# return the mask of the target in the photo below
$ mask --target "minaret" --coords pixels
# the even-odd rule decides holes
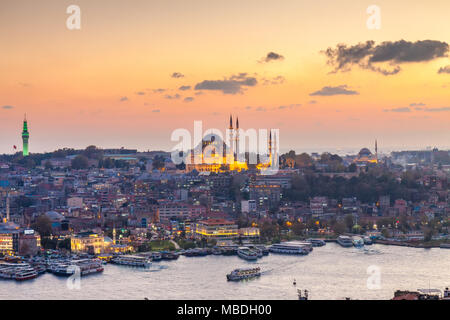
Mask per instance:
[[[23,142],[23,156],[28,156],[29,154],[28,145],[29,135],[27,122],[26,115],[25,113],[23,124],[22,138]]]
[[[229,149],[230,147],[229,154],[232,155],[233,155],[233,159],[234,157],[234,146],[233,148],[234,140],[234,134],[233,125],[232,116],[230,113],[230,123],[229,127],[230,133],[230,144]],[[234,161],[235,159],[234,158],[233,160]]]
[[[377,138],[375,141],[375,153],[377,164],[378,162],[378,151],[377,142]]]
[[[6,222],[9,222],[10,220],[10,206],[9,197],[9,193],[7,190],[6,195]]]
[[[115,246],[116,242],[116,231],[115,224],[114,222],[113,231],[113,243]]]
[[[236,127],[235,132],[236,130],[235,137],[235,147],[236,153],[235,160],[238,159],[239,159],[239,123],[238,116],[236,122]]]
[[[270,129],[269,140],[269,156],[271,160],[272,154],[272,134]]]

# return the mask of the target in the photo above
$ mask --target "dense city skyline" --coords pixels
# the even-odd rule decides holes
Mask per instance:
[[[450,8],[448,1],[433,1],[425,4],[420,1],[377,1],[381,12],[381,29],[373,30],[366,27],[368,3],[324,1],[317,3],[286,1],[281,4],[257,1],[229,2],[135,1],[132,6],[110,0],[107,5],[85,1],[76,1],[81,10],[81,30],[67,30],[66,25],[68,1],[3,1],[0,7],[0,18],[9,31],[0,35],[0,39],[7,49],[0,52],[0,112],[1,134],[0,153],[14,153],[13,145],[21,146],[22,114],[29,115],[30,153],[49,151],[64,147],[83,148],[92,144],[103,148],[126,147],[144,150],[169,150],[176,144],[170,141],[170,133],[177,128],[192,130],[194,120],[202,120],[205,128],[225,129],[228,114],[238,114],[243,128],[280,128],[280,150],[323,150],[329,148],[352,148],[371,147],[377,138],[381,149],[424,149],[428,147],[448,148],[450,106],[448,101],[450,84],[448,49],[450,23],[446,15]],[[362,57],[351,56],[355,49],[362,50]]]

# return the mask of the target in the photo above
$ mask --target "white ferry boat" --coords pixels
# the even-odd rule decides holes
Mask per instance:
[[[327,245],[325,244],[327,243],[323,240],[319,239],[315,239],[309,238],[311,239],[307,239],[306,241],[311,243],[313,247],[319,247]]]
[[[337,243],[344,247],[351,247],[353,246],[353,242],[351,237],[347,236],[344,236],[342,235],[337,238]]]
[[[125,255],[121,255],[123,256],[118,256],[111,259],[111,262],[115,264],[122,265],[137,267],[146,267],[144,268],[150,267],[151,263],[150,260],[146,257],[139,256]]]
[[[309,253],[312,249],[312,245],[311,243],[303,242],[283,242],[285,243],[273,244],[269,249],[269,251],[274,253],[291,254],[305,255]]]
[[[258,254],[254,251],[251,250],[247,247],[239,247],[239,248],[237,252],[238,256],[246,260],[257,260],[258,258]]]
[[[363,239],[365,245],[372,245],[373,243],[372,239],[368,236],[364,236]]]
[[[352,238],[353,246],[358,247],[356,248],[360,248],[364,246],[364,242],[363,238],[355,236],[355,237]]]
[[[25,268],[18,268],[18,269],[15,274],[15,280],[19,281],[23,281],[33,279],[37,277],[38,275],[38,273],[32,267],[29,267]]]
[[[238,281],[251,278],[258,277],[261,275],[260,269],[261,268],[258,267],[254,268],[245,268],[237,269],[233,270],[230,274],[227,274],[227,280],[230,281]]]
[[[70,276],[76,273],[78,267],[81,276],[83,276],[95,273],[103,272],[104,270],[103,266],[101,261],[96,259],[82,259],[80,260],[74,260],[70,262],[58,263],[53,264],[49,267],[48,271],[56,275],[63,276]]]
[[[18,281],[22,281],[35,278],[39,275],[38,274],[33,267],[26,263],[4,263],[0,265],[0,278],[5,279],[14,279]]]

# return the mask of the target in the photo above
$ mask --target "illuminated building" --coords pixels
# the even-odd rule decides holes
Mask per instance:
[[[98,254],[110,251],[110,247],[112,243],[111,241],[107,241],[104,236],[94,233],[86,232],[84,233],[80,233],[76,235],[71,237],[71,251],[75,253],[83,253]]]
[[[239,234],[238,233],[238,227],[235,222],[223,219],[210,219],[206,220],[198,221],[195,225],[195,229],[194,234],[196,238],[217,239],[230,239],[237,238]]]
[[[40,236],[34,230],[30,229],[22,229],[17,225],[13,223],[9,222],[9,223],[0,224],[0,253],[7,255],[13,255],[17,254],[24,255],[36,255],[40,248]]]
[[[243,239],[258,239],[260,236],[260,232],[259,228],[253,227],[249,227],[247,228],[243,228],[239,229],[239,236]]]
[[[27,123],[26,114],[23,123],[22,139],[23,141],[23,156],[28,156],[29,154],[28,144],[29,136],[28,128]]]
[[[200,172],[220,172],[248,170],[248,165],[247,160],[241,160],[242,153],[239,149],[240,141],[239,130],[239,121],[237,117],[236,122],[236,127],[233,127],[233,120],[230,114],[230,123],[229,127],[230,133],[230,147],[216,135],[212,134],[208,137],[203,139],[201,143],[191,151],[190,163],[186,164],[186,171],[196,170]],[[273,148],[272,147],[272,135],[270,132],[269,143],[269,156],[270,160],[266,163],[260,163],[255,166],[259,169],[263,169],[269,167],[272,163]]]
[[[367,148],[364,148],[360,150],[357,156],[353,161],[354,163],[362,165],[366,165],[371,163],[373,164],[377,164],[378,162],[378,153],[377,140],[375,140],[375,154],[371,154],[373,153]]]

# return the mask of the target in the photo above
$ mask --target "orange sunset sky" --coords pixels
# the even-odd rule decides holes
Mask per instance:
[[[446,0],[352,0],[284,0],[276,1],[254,0],[107,0],[1,0],[0,7],[0,153],[12,153],[14,144],[21,150],[21,131],[23,115],[27,114],[30,133],[30,152],[43,152],[65,147],[82,148],[92,144],[102,147],[124,147],[142,150],[169,150],[177,143],[170,141],[171,132],[179,127],[193,130],[193,120],[203,120],[203,127],[225,129],[230,113],[238,116],[242,128],[279,128],[281,151],[372,147],[376,138],[381,151],[391,148],[410,149],[431,147],[450,148],[450,60],[448,56],[450,39],[450,1]],[[81,8],[81,30],[68,30],[66,8],[73,3]],[[381,10],[381,29],[370,29],[366,26],[368,6],[376,4]],[[375,41],[368,48],[363,46],[369,40]],[[343,44],[343,51],[336,50],[338,44]],[[323,52],[330,48],[332,58]],[[387,71],[397,70],[395,74],[385,75]]]

